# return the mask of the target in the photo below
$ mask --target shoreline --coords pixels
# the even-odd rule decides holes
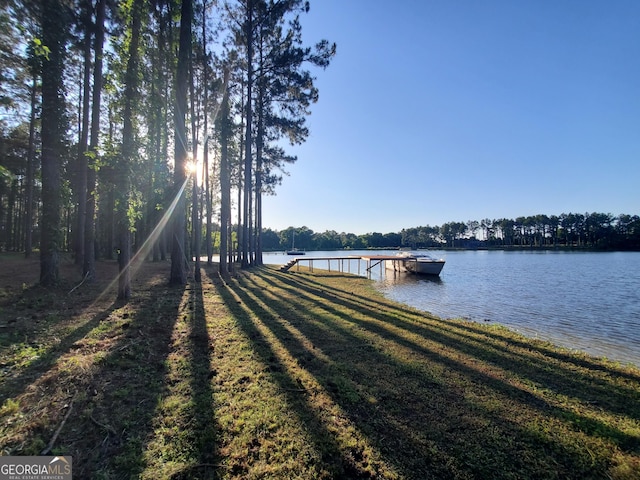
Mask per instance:
[[[319,268],[339,269],[378,280],[377,286],[389,298],[434,314],[444,319],[455,318],[469,319],[480,323],[491,322],[499,323],[530,337],[551,341],[571,350],[584,351],[591,355],[640,366],[640,356],[630,316],[624,314],[629,308],[612,311],[599,307],[615,301],[624,301],[625,295],[630,295],[629,286],[624,284],[608,295],[598,290],[586,298],[582,293],[598,287],[598,279],[571,275],[573,265],[597,264],[596,268],[607,266],[606,277],[601,279],[606,286],[615,281],[623,281],[622,273],[612,278],[609,269],[617,270],[610,257],[600,257],[592,252],[576,253],[576,255],[587,255],[590,260],[581,260],[569,252],[548,253],[535,252],[530,255],[546,257],[537,259],[522,251],[501,254],[491,250],[487,253],[494,261],[481,262],[482,252],[465,250],[444,252],[437,254],[455,262],[446,267],[440,280],[409,276],[391,277],[376,269],[369,274],[360,267],[348,263],[332,262],[330,268],[322,258],[315,264]],[[529,275],[529,271],[537,271],[550,283],[554,279],[545,277],[547,270],[540,264],[566,273],[558,295],[553,290],[545,294],[536,276]],[[633,276],[627,264],[637,265],[638,256],[627,252],[612,252],[608,255],[630,255],[623,270]],[[502,268],[512,263],[526,269],[515,279],[512,270]],[[270,254],[263,257],[269,264],[287,261],[277,254]],[[482,298],[475,292],[486,291],[490,284],[496,292]],[[316,252],[309,252],[302,265],[315,258]],[[498,270],[485,271],[487,265],[495,262]],[[517,299],[523,295],[534,303],[529,305]],[[486,283],[478,284],[480,274],[487,275]],[[585,286],[583,290],[571,287],[574,283]],[[328,257],[332,253],[323,251],[319,255]],[[365,255],[365,251],[352,251],[360,255]],[[583,315],[575,315],[578,310],[584,310]],[[627,331],[629,336],[620,336],[622,331]],[[349,251],[338,251],[343,255],[348,255]],[[508,255],[519,255],[511,260]],[[562,257],[554,259],[554,254]]]
[[[596,359],[625,367],[640,369],[640,360],[634,360],[598,354],[589,351],[587,347],[582,347],[578,346],[567,337],[564,337],[560,334],[554,335],[532,327],[526,327],[510,325],[506,323],[494,320],[487,320],[483,321],[465,316],[456,316],[446,317],[438,315],[428,310],[416,307],[408,303],[402,302],[389,297],[384,291],[380,290],[376,287],[378,292],[390,301],[403,305],[409,308],[414,308],[430,316],[445,322],[450,321],[456,322],[460,321],[465,322],[469,322],[480,325],[493,325],[498,326],[512,332],[516,335],[524,337],[534,342],[541,342],[546,343],[559,350],[579,355],[583,355]],[[341,272],[347,275],[362,276],[351,272]],[[375,284],[380,280],[367,279]],[[314,271],[322,272],[323,270],[315,267]],[[324,270],[324,273],[330,273],[330,271]]]

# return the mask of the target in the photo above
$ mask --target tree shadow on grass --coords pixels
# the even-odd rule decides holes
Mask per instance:
[[[260,330],[254,320],[254,315],[259,315],[261,321],[265,321],[266,314],[256,307],[255,303],[236,282],[232,281],[217,285],[218,293],[234,317],[238,325],[246,337],[251,340],[253,350],[263,365],[265,370],[269,372],[272,379],[286,398],[287,404],[291,406],[301,423],[314,447],[315,451],[319,452],[324,463],[320,470],[330,473],[331,478],[371,478],[370,474],[358,465],[359,459],[350,452],[346,451],[341,447],[334,434],[328,430],[327,426],[320,413],[310,406],[298,379],[287,373],[287,368],[278,358],[278,354],[273,346]]]
[[[217,456],[215,418],[212,379],[215,373],[211,367],[212,353],[215,347],[209,334],[207,323],[216,319],[208,318],[205,309],[205,294],[211,294],[210,285],[217,279],[203,276],[203,281],[199,283],[192,283],[190,290],[190,330],[188,338],[189,373],[192,402],[192,422],[189,426],[191,433],[190,437],[192,462],[170,476],[171,480],[204,479],[213,479],[218,478],[218,467],[215,463]]]
[[[530,351],[537,351],[543,355],[568,364],[572,363],[577,367],[595,371],[601,371],[607,374],[611,374],[637,382],[640,381],[640,369],[633,370],[593,359],[586,356],[563,351],[556,348],[550,348],[548,343],[543,341],[537,341],[519,342],[511,337],[507,340],[514,345],[518,345]],[[376,303],[406,315],[416,315],[408,308],[390,306],[390,302],[384,303],[371,298],[350,294],[345,294],[345,291],[318,283],[314,278],[322,275],[311,275],[303,273],[294,278],[290,278],[285,281],[295,289],[298,281],[307,282],[310,287],[314,285],[325,292],[366,306]],[[487,337],[493,337],[499,340],[505,340],[504,336],[497,333],[493,333],[473,322],[463,322],[440,319],[429,315],[429,319],[474,332],[478,332]],[[438,279],[422,279],[425,281],[442,282]],[[335,278],[331,274],[322,276]],[[353,275],[349,279],[354,280]]]
[[[135,309],[136,313],[128,330],[133,333],[131,345],[126,344],[105,361],[105,370],[96,377],[117,387],[115,391],[110,387],[92,411],[101,419],[94,423],[107,426],[108,441],[92,452],[99,466],[89,473],[110,478],[130,478],[211,479],[218,478],[218,466],[213,462],[216,458],[216,427],[213,398],[211,360],[213,345],[207,327],[208,318],[205,309],[203,284],[192,282],[184,288],[162,285],[153,290],[150,296]],[[109,417],[109,411],[118,411],[118,415]]]
[[[359,309],[363,314],[376,315],[385,323],[442,343],[455,346],[457,350],[514,373],[536,384],[541,388],[549,388],[559,393],[591,403],[597,399],[598,405],[614,413],[626,415],[640,420],[640,394],[636,386],[640,380],[637,374],[612,367],[573,355],[556,352],[546,346],[537,346],[539,342],[526,343],[470,323],[426,318],[421,322],[415,311],[380,302],[374,299],[355,298],[338,289],[328,289],[311,278],[298,276],[294,283],[287,277],[282,278],[294,291],[304,284],[313,289],[315,295],[343,306]],[[610,379],[615,377],[630,380],[628,385],[623,382],[614,383]],[[382,309],[392,313],[380,317]],[[605,376],[590,375],[593,372],[603,372]],[[589,374],[585,374],[573,366],[585,369]]]
[[[471,322],[449,321],[425,317],[423,322],[416,322],[416,312],[409,309],[392,305],[372,299],[367,301],[363,298],[355,300],[343,291],[333,288],[329,295],[326,288],[320,295],[337,303],[347,305],[351,302],[356,302],[366,311],[373,313],[383,308],[394,313],[385,317],[384,321],[408,331],[416,332],[428,338],[435,333],[440,341],[446,342],[444,335],[454,342],[459,350],[523,376],[534,382],[545,384],[540,387],[550,387],[559,393],[578,398],[587,403],[593,403],[596,397],[599,405],[614,413],[624,414],[636,419],[640,419],[640,395],[637,388],[640,377],[636,371],[621,368],[577,355],[555,351],[543,342],[534,341],[528,342],[520,341],[507,334],[502,334],[497,330],[491,331]],[[308,282],[311,287],[320,285],[310,277],[298,278],[303,283]],[[292,289],[297,288],[298,283],[289,283]],[[623,380],[616,382],[611,379]]]
[[[76,412],[65,427],[65,433],[59,449],[70,452],[74,460],[74,473],[80,478],[138,478],[149,462],[144,455],[146,446],[153,436],[156,409],[167,390],[167,359],[172,347],[172,335],[180,312],[184,288],[157,285],[134,295],[127,305],[129,313],[123,313],[118,320],[123,333],[117,344],[99,361],[88,383],[78,397]]]
[[[273,300],[261,295],[253,296],[247,292],[265,291],[247,284],[248,289],[241,285],[234,290],[248,310],[243,325],[257,350],[267,350],[261,356],[264,362],[274,362],[275,356],[269,342],[257,327],[252,317],[256,317],[274,334],[301,366],[312,374],[323,388],[355,423],[356,427],[376,442],[378,450],[383,453],[393,467],[409,478],[464,478],[463,472],[456,465],[457,459],[438,447],[434,441],[411,422],[428,426],[430,418],[417,416],[403,418],[404,414],[415,413],[414,407],[425,402],[437,405],[435,414],[439,416],[460,401],[459,392],[452,392],[442,388],[434,378],[392,363],[387,355],[339,325],[331,325],[330,329],[338,334],[331,335],[328,330],[304,317],[314,316],[298,304],[284,298],[278,298],[272,311],[264,305],[274,305]],[[332,455],[326,456],[327,461],[331,461],[340,478],[366,478],[372,473],[363,468],[370,459],[362,457],[364,446],[356,445],[349,451],[341,451],[334,438]],[[310,405],[296,400],[296,395],[291,401],[301,419],[318,418],[319,413]],[[327,434],[331,438],[335,434],[313,421],[306,428],[317,435],[320,431],[323,436],[315,440],[319,446],[325,445]],[[305,338],[313,342],[311,347],[303,345],[291,330],[305,331]],[[289,376],[284,389],[298,385]],[[403,374],[403,385],[397,385],[398,373]],[[304,319],[287,321],[292,313]],[[466,419],[456,419],[460,428],[465,426]],[[346,463],[348,470],[336,470]],[[422,394],[417,403],[415,393]],[[326,353],[328,360],[319,357]],[[241,283],[252,281],[246,277]]]
[[[475,405],[470,416],[468,402],[464,397],[463,385],[449,385],[441,381],[438,376],[394,358],[379,345],[361,336],[347,324],[353,320],[348,314],[334,312],[317,322],[318,312],[311,312],[301,306],[307,301],[305,289],[299,289],[297,298],[301,301],[292,301],[290,297],[264,298],[251,297],[247,294],[241,296],[275,335],[286,345],[290,352],[318,381],[392,464],[408,478],[465,478],[469,474],[497,477],[494,471],[496,455],[500,455],[499,440],[494,434],[484,435],[483,428],[492,414]],[[297,330],[331,360],[327,363],[319,360],[291,334],[291,327]],[[474,436],[475,451],[466,443],[456,450],[457,432],[464,432]],[[244,278],[247,288],[242,291],[258,291],[250,278]],[[442,363],[437,353],[430,352],[430,361]],[[491,451],[491,461],[483,462],[482,457],[488,457],[487,450]],[[380,332],[382,337],[393,337],[392,332]],[[272,305],[273,311],[269,312],[264,309],[265,304]],[[515,437],[514,432],[502,431],[510,437]]]
[[[588,368],[594,370],[601,370],[607,372],[613,372],[617,375],[637,381],[640,380],[639,370],[633,371],[629,371],[623,367],[619,367],[613,362],[606,364],[596,359],[590,359],[589,356],[580,355],[576,355],[570,352],[564,352],[561,350],[550,348],[548,342],[542,341],[536,342],[528,342],[522,345],[530,349],[538,350],[545,355],[555,357],[562,361],[575,363],[579,367]],[[297,279],[310,284],[308,285],[316,285],[326,291],[334,294],[338,296],[345,296],[345,290],[334,288],[318,282],[313,278],[337,278],[336,275],[314,273],[312,276],[304,271],[295,276],[289,276],[288,283],[295,287]],[[371,303],[374,299],[358,295],[348,294],[347,298],[354,301],[360,300],[365,304]],[[476,330],[481,330],[488,334],[490,333],[483,329],[481,324],[473,321],[467,321],[465,328]],[[450,319],[440,319],[427,312],[424,313],[431,318],[447,323],[451,323]],[[420,282],[443,282],[439,277],[434,279],[429,278],[421,279]],[[342,277],[358,281],[362,278],[351,275]],[[396,307],[396,310],[401,311],[411,312],[411,308]],[[391,301],[383,304],[389,308]]]
[[[593,371],[599,371],[609,375],[613,375],[630,380],[634,382],[640,382],[640,370],[636,368],[628,368],[595,360],[587,356],[557,349],[558,348],[551,348],[547,342],[540,340],[535,340],[524,342],[509,337],[508,341],[511,345],[520,347],[529,350],[534,350],[545,356],[567,364],[573,364],[577,367]],[[503,341],[506,338],[498,332],[491,332],[484,329],[479,325],[470,322],[468,323],[457,323],[457,328],[466,330],[472,333],[480,333],[485,336],[494,338],[499,341]]]
[[[49,347],[26,367],[16,367],[20,372],[3,380],[0,386],[0,406],[6,399],[17,397],[33,385],[54,366],[61,357],[71,351],[78,342],[84,338],[92,331],[99,326],[101,322],[105,321],[118,306],[118,302],[113,302],[110,306],[96,314],[90,319],[78,325],[67,335],[62,338],[59,343],[54,343]],[[12,339],[2,340],[2,348],[9,348],[12,344]],[[68,317],[60,317],[58,322],[65,322],[74,315],[69,314]],[[39,344],[38,338],[34,336],[30,341],[34,346]],[[51,338],[46,340],[50,342]]]
[[[165,283],[163,264],[146,264],[134,278],[134,294],[129,302],[111,302],[109,306],[99,310],[108,281],[96,283],[69,296],[67,287],[58,293],[45,290],[47,298],[37,295],[39,286],[24,295],[24,306],[13,309],[20,315],[30,316],[34,308],[50,307],[46,319],[20,326],[29,341],[25,348],[42,345],[39,355],[27,364],[4,365],[5,380],[0,384],[0,406],[7,398],[23,397],[25,410],[17,411],[16,415],[31,417],[28,424],[23,421],[13,429],[9,421],[6,425],[11,438],[3,438],[2,446],[5,452],[38,454],[50,438],[54,454],[73,455],[75,478],[216,478],[210,464],[215,455],[214,415],[210,382],[210,354],[202,287],[198,285],[184,287],[171,287]],[[165,414],[167,421],[184,421],[177,430],[163,425],[159,414]],[[17,348],[15,336],[6,335],[0,348]],[[86,307],[95,312],[89,320],[82,320]],[[181,416],[169,410],[177,405]],[[51,332],[61,338],[51,342]],[[173,403],[168,407],[164,402],[169,396]],[[15,375],[6,379],[6,371]],[[20,439],[21,445],[10,441]]]
[[[501,365],[508,375],[498,375],[491,369],[478,368],[473,359],[500,355],[498,351],[484,350],[475,340],[452,336],[435,327],[420,324],[415,314],[407,310],[404,314],[413,321],[385,313],[388,306],[366,306],[367,299],[330,298],[350,311],[345,312],[321,302],[324,287],[296,280],[294,289],[286,284],[276,285],[289,290],[289,296],[274,297],[247,275],[241,279],[236,293],[248,307],[280,340],[305,369],[310,371],[359,426],[395,464],[406,467],[407,476],[433,476],[438,467],[450,477],[489,475],[496,478],[512,475],[516,472],[539,478],[555,466],[558,474],[565,474],[570,478],[596,478],[604,474],[607,466],[602,459],[586,466],[577,446],[543,432],[557,421],[574,423],[588,433],[607,438],[633,454],[637,448],[637,438],[570,410],[548,404],[543,398],[513,383],[508,373],[512,359],[505,358]],[[508,418],[510,403],[525,404],[532,421],[548,422],[539,429]],[[292,327],[331,358],[331,371],[291,334]],[[254,271],[268,283],[291,281],[286,275]],[[335,384],[336,372],[342,374],[348,385],[357,395],[345,395]],[[407,353],[407,359],[395,358],[383,347],[394,344]],[[518,449],[514,444],[525,448],[529,457],[508,460]],[[374,405],[352,401],[355,396],[362,400],[368,396],[375,398]],[[568,371],[556,377],[562,383],[571,376]],[[411,336],[418,335],[430,340],[426,345]],[[388,445],[402,446],[402,453]],[[495,470],[506,465],[510,466],[508,471]],[[248,292],[262,292],[252,297]],[[448,375],[456,381],[444,380]]]

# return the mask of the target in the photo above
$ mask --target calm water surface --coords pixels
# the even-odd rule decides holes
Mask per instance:
[[[528,336],[552,341],[557,344],[640,366],[640,252],[550,252],[457,251],[453,252],[430,252],[447,260],[439,279],[389,272],[384,273],[378,266],[372,269],[371,276],[380,290],[389,298],[435,314],[443,318],[465,318],[480,322],[487,321],[500,323]],[[347,251],[343,252],[309,252],[306,257],[354,255],[369,254],[373,252]],[[267,254],[264,258],[265,263],[283,264],[291,258],[281,254]],[[313,267],[338,269],[338,262],[317,261]],[[353,261],[343,269],[358,273],[358,262]],[[360,274],[367,275],[364,262],[360,262]],[[396,252],[374,252],[381,254],[393,254]]]

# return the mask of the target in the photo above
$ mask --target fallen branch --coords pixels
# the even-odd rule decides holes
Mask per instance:
[[[69,405],[67,411],[60,425],[59,425],[50,441],[44,450],[39,454],[46,455],[50,452],[54,445],[60,433],[71,413],[75,399],[76,395],[75,393]]]
[[[87,272],[81,282],[77,285],[70,291],[68,292],[68,296],[69,295],[83,284],[87,279],[89,275],[89,272]]]

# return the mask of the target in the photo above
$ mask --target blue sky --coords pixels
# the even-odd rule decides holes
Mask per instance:
[[[263,226],[277,230],[306,226],[317,232],[328,230],[360,234],[397,232],[405,228],[450,222],[573,212],[592,212],[640,214],[640,1],[541,0],[311,0],[311,11],[302,18],[304,40],[309,45],[324,37],[337,44],[337,55],[327,70],[315,72],[321,97],[307,120],[311,133],[305,145],[288,148],[299,157],[274,195],[263,199]]]

